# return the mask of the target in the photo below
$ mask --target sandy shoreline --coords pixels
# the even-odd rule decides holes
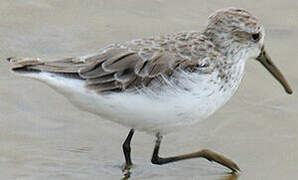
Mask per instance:
[[[292,96],[286,95],[278,83],[257,62],[249,62],[246,68],[247,72],[239,90],[229,103],[211,118],[189,129],[165,137],[161,150],[162,155],[170,155],[208,148],[226,155],[236,161],[242,170],[239,180],[262,179],[296,179],[298,172],[298,126],[297,115],[298,103],[297,98],[298,80],[297,75],[298,59],[298,17],[297,13],[298,3],[288,0],[288,2],[270,1],[259,2],[255,1],[246,2],[231,1],[209,2],[192,0],[185,2],[177,0],[169,1],[162,0],[148,1],[131,0],[126,2],[88,0],[83,2],[78,0],[53,1],[41,0],[18,1],[0,1],[0,55],[0,107],[0,160],[1,178],[8,179],[119,179],[123,176],[120,166],[123,162],[121,144],[128,132],[128,129],[76,109],[63,97],[41,83],[16,76],[9,72],[9,65],[3,58],[11,56],[39,57],[47,59],[90,54],[110,43],[178,31],[187,30],[202,29],[209,14],[219,8],[231,6],[244,7],[261,19],[265,26],[267,34],[265,44],[273,60],[280,68],[295,91]],[[191,160],[160,167],[149,164],[155,138],[137,131],[132,143],[133,159],[136,165],[132,172],[132,179],[224,179],[228,171],[221,166],[202,160]]]

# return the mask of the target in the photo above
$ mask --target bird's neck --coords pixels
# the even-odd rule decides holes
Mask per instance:
[[[222,62],[218,62],[223,65],[221,67],[221,69],[219,69],[218,74],[219,80],[222,85],[224,89],[231,89],[231,92],[234,93],[238,88],[244,74],[244,70],[247,58],[246,55],[246,53],[241,50],[236,53],[228,53],[228,55],[223,57],[225,57]]]
[[[241,50],[241,45],[236,42],[234,42],[232,37],[230,37],[231,32],[227,31],[215,29],[214,27],[207,27],[203,33],[202,33],[214,46],[214,50],[218,52],[224,56],[228,56],[231,54],[235,54],[239,51]]]

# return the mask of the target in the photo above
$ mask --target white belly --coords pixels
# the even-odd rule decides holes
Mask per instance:
[[[70,101],[73,104],[80,109],[96,114],[105,119],[113,121],[128,127],[134,128],[138,130],[145,131],[149,133],[155,133],[159,132],[165,134],[193,124],[208,117],[212,114],[228,100],[233,94],[235,90],[223,91],[219,91],[220,86],[215,85],[210,87],[210,82],[207,82],[203,76],[197,85],[193,84],[190,86],[195,86],[189,90],[179,90],[179,91],[168,89],[163,93],[158,95],[150,93],[142,93],[138,94],[134,93],[117,93],[106,95],[100,95],[88,89],[84,88],[84,80],[71,79],[48,73],[38,73],[36,74],[30,74],[29,76],[45,82],[59,92],[66,96]]]

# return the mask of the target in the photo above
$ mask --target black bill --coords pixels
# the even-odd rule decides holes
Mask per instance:
[[[285,90],[288,94],[292,94],[293,92],[291,88],[286,80],[280,71],[274,64],[271,59],[269,55],[267,55],[265,50],[263,46],[261,53],[256,59],[272,74],[281,84],[284,88]]]

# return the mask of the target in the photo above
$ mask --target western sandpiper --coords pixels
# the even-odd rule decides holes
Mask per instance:
[[[244,9],[234,8],[220,9],[209,17],[207,26],[202,32],[194,31],[181,32],[155,37],[134,40],[122,43],[112,44],[99,50],[94,54],[86,56],[52,61],[44,61],[34,58],[7,58],[12,64],[12,71],[24,76],[33,78],[44,82],[67,97],[73,105],[82,110],[93,113],[101,117],[132,128],[123,144],[123,149],[125,160],[125,167],[129,168],[132,164],[130,153],[131,152],[130,143],[135,130],[144,131],[156,135],[156,142],[152,157],[152,163],[160,165],[181,160],[201,157],[219,163],[234,171],[239,171],[238,167],[234,162],[223,156],[206,149],[192,153],[171,157],[159,157],[159,150],[163,135],[192,125],[208,117],[216,111],[230,99],[238,87],[243,76],[246,60],[254,59],[258,61],[281,83],[288,94],[293,92],[284,77],[265,52],[264,43],[264,29],[259,20]]]

